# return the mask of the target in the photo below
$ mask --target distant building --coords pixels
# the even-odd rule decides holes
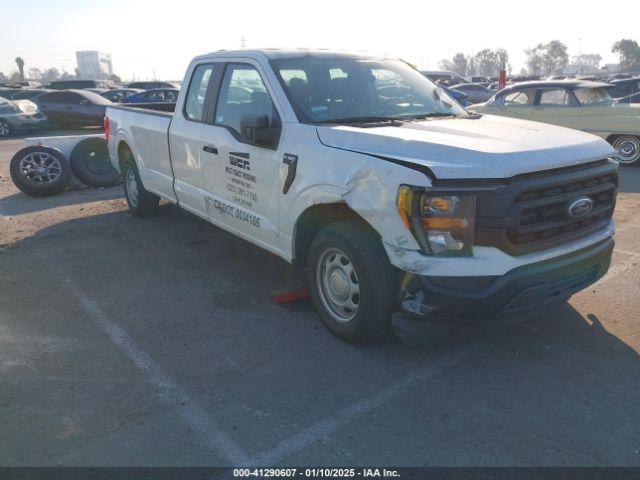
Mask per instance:
[[[77,74],[79,79],[93,80],[96,79],[105,79],[113,74],[111,55],[106,53],[102,53],[97,51],[76,51],[77,65],[78,63]]]

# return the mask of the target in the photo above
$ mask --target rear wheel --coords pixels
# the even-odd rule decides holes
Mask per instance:
[[[629,165],[638,164],[640,159],[640,137],[629,135],[616,137],[611,144],[618,152],[617,160],[623,165]]]
[[[123,181],[125,197],[131,212],[134,216],[142,217],[151,215],[157,212],[159,205],[159,197],[147,191],[144,187],[140,179],[136,166],[132,163],[128,163],[124,170]]]
[[[348,221],[332,224],[321,230],[313,241],[310,251],[308,275],[312,299],[323,322],[336,336],[350,343],[369,343],[382,335],[389,325],[393,308],[393,296],[394,274],[385,252],[378,238],[368,229],[357,222]]]

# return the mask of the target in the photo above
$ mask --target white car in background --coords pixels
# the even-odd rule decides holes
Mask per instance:
[[[43,113],[39,111],[38,106],[30,100],[17,100],[13,101],[0,98],[0,138],[6,138],[17,132],[28,130],[35,130],[43,128],[47,125],[47,118]]]

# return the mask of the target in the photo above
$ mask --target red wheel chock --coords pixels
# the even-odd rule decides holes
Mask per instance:
[[[308,289],[304,287],[290,287],[290,288],[275,290],[271,292],[271,296],[274,303],[277,304],[292,303],[300,300],[309,298],[310,294]]]

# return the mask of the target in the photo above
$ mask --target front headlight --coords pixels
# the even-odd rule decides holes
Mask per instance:
[[[403,185],[399,189],[397,199],[398,209],[404,223],[412,232],[426,254],[441,256],[471,256],[474,236],[476,197],[472,195],[463,195],[439,192],[429,192],[423,188]]]

